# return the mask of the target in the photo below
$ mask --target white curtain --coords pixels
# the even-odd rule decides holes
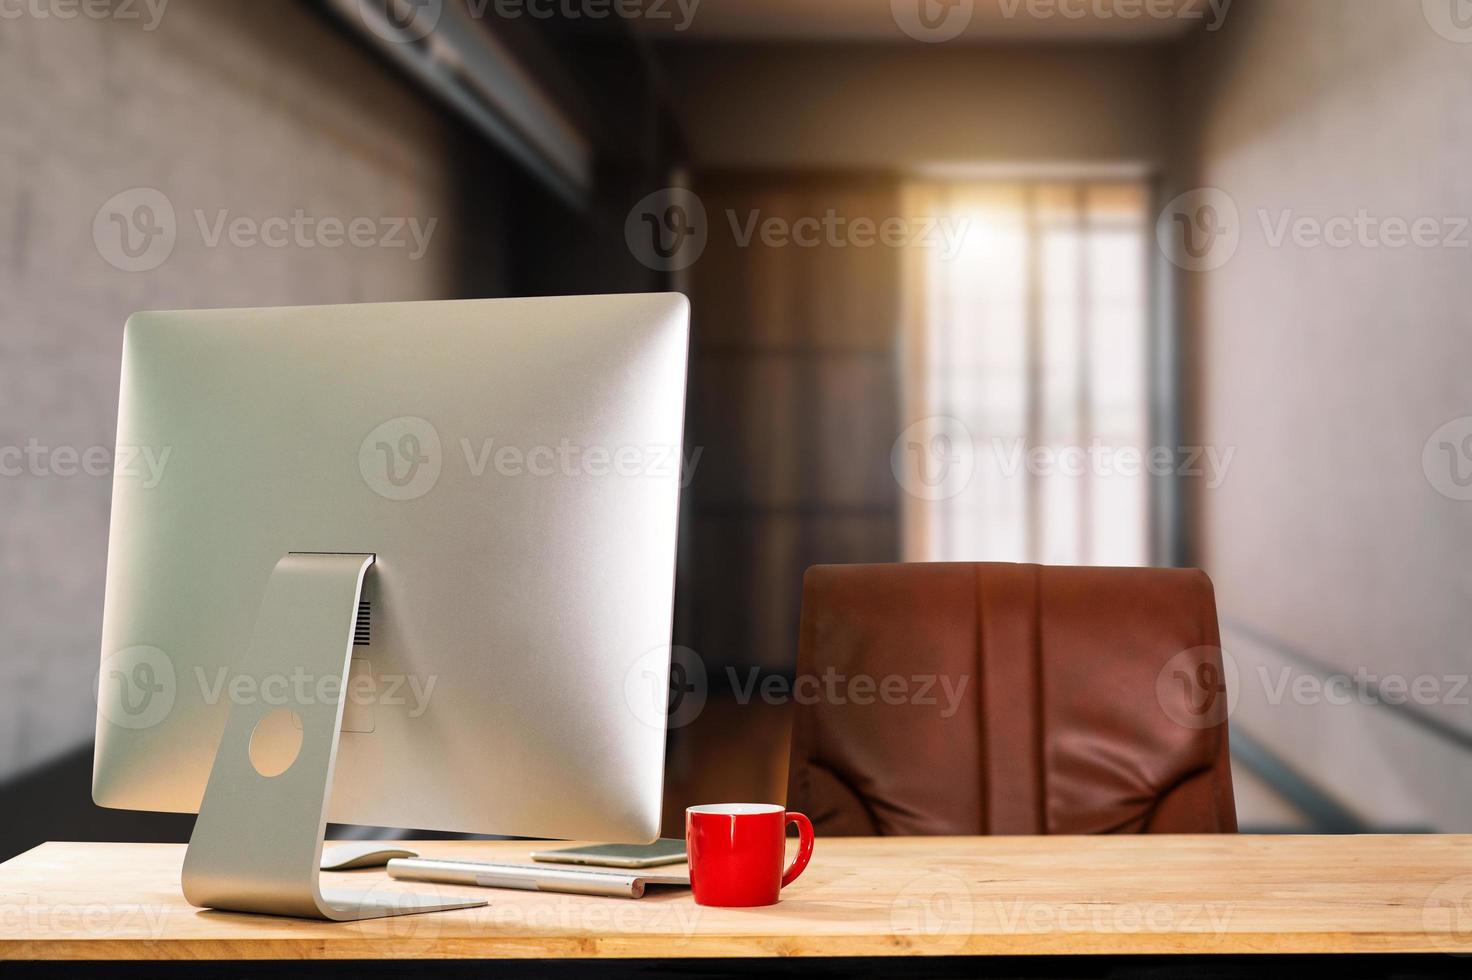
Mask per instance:
[[[912,467],[904,513],[904,557],[917,561],[1035,561],[1053,564],[1130,565],[1147,564],[1149,468],[1147,296],[1148,187],[1139,181],[1002,180],[918,182],[906,190],[906,208],[913,221],[936,221],[951,231],[952,246],[930,242],[907,250],[904,380],[906,422],[917,424],[896,448],[895,468]],[[942,468],[953,474],[949,486],[931,487]]]

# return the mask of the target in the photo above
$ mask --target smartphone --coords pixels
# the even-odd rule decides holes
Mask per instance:
[[[534,861],[620,868],[645,868],[678,863],[686,860],[685,840],[677,839],[662,839],[650,845],[631,845],[617,844],[576,847],[547,851],[534,852],[531,856]]]

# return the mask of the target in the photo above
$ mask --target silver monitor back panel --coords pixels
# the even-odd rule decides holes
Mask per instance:
[[[332,696],[331,679],[295,676],[251,689],[232,683],[273,567],[288,552],[372,553],[329,812],[333,822],[558,838],[649,842],[659,832],[689,314],[684,296],[654,294],[137,314],[125,331],[94,774],[94,800],[107,807],[196,812],[230,705],[234,700]]]

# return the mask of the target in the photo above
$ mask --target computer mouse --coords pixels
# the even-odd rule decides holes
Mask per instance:
[[[340,844],[324,848],[321,856],[320,867],[322,871],[338,871],[387,866],[389,859],[418,857],[417,852],[380,841],[361,841]]]

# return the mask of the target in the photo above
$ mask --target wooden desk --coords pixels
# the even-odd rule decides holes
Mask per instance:
[[[1472,953],[1472,837],[1129,837],[1100,838],[990,838],[820,839],[810,870],[772,908],[733,910],[697,908],[686,890],[631,900],[443,887],[491,898],[487,908],[346,924],[334,924],[202,911],[187,906],[179,891],[182,845],[48,843],[0,866],[0,960],[176,960],[670,958],[1268,954]],[[434,842],[414,845],[429,855],[524,861],[529,845],[503,842]],[[438,887],[394,882],[378,870],[355,875],[384,889]]]

